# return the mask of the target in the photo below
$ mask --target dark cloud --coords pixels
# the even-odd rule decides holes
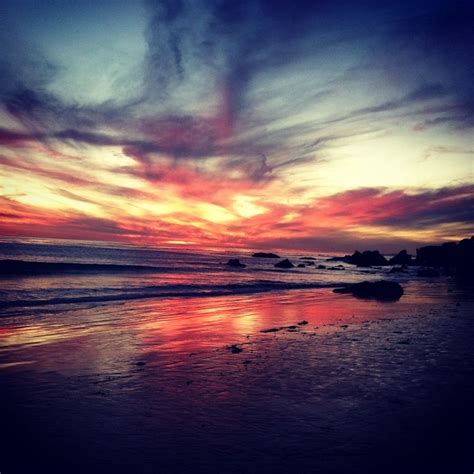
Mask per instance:
[[[169,156],[171,160],[200,161],[209,157],[224,156],[227,160],[220,164],[219,171],[225,173],[241,172],[249,181],[265,182],[291,166],[324,160],[324,151],[364,133],[383,129],[379,116],[384,113],[417,114],[415,129],[420,130],[437,125],[469,126],[474,123],[474,90],[472,86],[474,29],[472,4],[416,1],[385,5],[375,2],[319,1],[221,0],[196,1],[184,0],[150,0],[145,3],[148,22],[146,30],[147,51],[140,75],[144,83],[141,97],[124,101],[123,97],[97,105],[66,103],[51,92],[49,87],[59,69],[31,45],[7,38],[3,43],[0,65],[0,100],[2,107],[24,127],[23,132],[0,129],[0,143],[6,146],[25,146],[32,141],[40,141],[53,148],[58,141],[70,145],[119,146],[140,165],[136,173],[154,182],[164,175],[153,166],[158,154]],[[408,71],[417,77],[397,96],[356,109],[350,103],[335,109],[334,116],[293,120],[290,125],[281,123],[310,106],[317,110],[318,104],[333,98],[344,83],[333,78],[313,87],[328,65],[316,61],[319,55],[341,43],[349,51],[365,51],[366,63],[344,72],[349,78],[357,67],[365,73],[378,74],[378,67],[392,80]],[[275,96],[274,89],[265,92],[265,83],[255,93],[255,85],[271,75],[277,77],[283,70],[315,61],[304,85],[286,93],[284,103],[272,106]],[[348,128],[335,131],[327,128],[342,124]],[[264,110],[260,115],[254,110],[260,104]],[[366,41],[372,41],[373,49],[367,48]],[[203,110],[208,102],[216,106]],[[357,120],[366,122],[361,128]]]
[[[437,190],[420,190],[416,193],[409,193],[401,190],[391,191],[381,188],[366,188],[347,191],[316,200],[313,205],[293,209],[299,216],[296,223],[280,223],[274,226],[284,232],[280,239],[269,238],[262,232],[254,238],[263,246],[286,249],[314,251],[345,252],[352,250],[378,249],[387,252],[394,252],[404,248],[414,249],[422,244],[435,243],[427,240],[421,243],[417,231],[430,229],[436,232],[437,239],[451,240],[454,228],[459,235],[472,235],[474,231],[474,185],[448,187]],[[398,231],[403,230],[407,235],[411,233],[418,236],[412,239],[393,235],[392,230]],[[358,230],[359,226],[376,228],[375,234],[365,231],[362,235]],[[281,211],[272,217],[281,216]]]
[[[472,46],[474,42],[474,4],[469,1],[458,1],[456,2],[435,2],[421,14],[405,17],[398,22],[393,32],[393,38],[402,49],[410,51],[418,61],[427,63],[429,68],[424,74],[439,78],[443,81],[443,85],[452,92],[460,113],[450,118],[460,126],[469,127],[474,126],[474,85],[472,79],[474,68],[474,50]]]
[[[365,188],[347,191],[320,199],[316,204],[324,209],[323,216],[330,219],[341,218],[349,225],[361,225],[384,226],[411,230],[427,228],[434,228],[440,225],[454,223],[470,225],[474,228],[474,186],[470,185],[453,187],[446,187],[435,190],[420,190],[411,193],[401,190],[387,190],[383,188]],[[310,208],[302,212],[309,217],[314,211]]]
[[[392,226],[409,227],[413,229],[431,227],[441,224],[452,223],[462,223],[472,225],[474,231],[474,186],[463,186],[455,188],[444,188],[412,195],[404,194],[394,200],[394,205],[399,206],[403,212],[379,220],[378,223]]]

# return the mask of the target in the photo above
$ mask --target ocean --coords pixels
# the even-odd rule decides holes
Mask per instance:
[[[279,260],[254,258],[251,252],[184,252],[118,244],[52,240],[3,238],[0,243],[0,376],[3,441],[0,447],[0,471],[16,473],[39,472],[254,473],[328,473],[471,472],[474,382],[473,325],[474,295],[471,288],[451,277],[417,278],[416,267],[392,274],[389,267],[359,268],[335,262],[326,255],[313,255],[312,265],[282,271],[273,266]],[[383,302],[334,293],[333,288],[345,283],[384,278],[401,282],[405,294],[397,301]],[[230,268],[225,264],[229,258],[239,258],[246,268]],[[280,254],[298,265],[306,255]]]
[[[1,238],[0,243],[0,271],[0,314],[27,314],[31,307],[63,306],[156,298],[218,296],[330,287],[367,280],[390,279],[405,282],[416,279],[416,270],[412,268],[402,273],[390,274],[391,267],[364,269],[348,264],[341,266],[341,262],[328,262],[329,255],[313,255],[314,260],[304,260],[309,256],[294,253],[282,254],[281,258],[289,258],[297,268],[287,269],[276,269],[274,264],[282,259],[252,257],[252,252],[178,251],[122,244],[46,239],[19,239]],[[237,258],[247,267],[243,268],[232,268],[225,264],[229,258]],[[298,263],[306,266],[298,268]],[[327,268],[318,268],[320,264]]]

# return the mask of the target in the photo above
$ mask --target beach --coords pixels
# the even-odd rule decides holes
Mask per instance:
[[[404,284],[405,295],[395,303],[366,300],[333,293],[332,288],[309,288],[197,297],[180,296],[117,301],[4,309],[0,322],[0,373],[3,407],[7,407],[2,429],[8,434],[2,445],[1,472],[290,472],[353,473],[380,472],[470,472],[474,389],[474,356],[472,352],[474,301],[472,292],[453,278],[444,277],[432,280],[413,279]]]
[[[270,0],[0,0],[0,474],[474,474],[474,1],[420,0],[381,2]]]

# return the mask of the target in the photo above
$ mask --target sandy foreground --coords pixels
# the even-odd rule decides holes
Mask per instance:
[[[474,300],[471,292],[445,279],[434,282],[409,284],[404,297],[397,303],[379,303],[336,294],[327,289],[212,298],[152,300],[74,308],[33,309],[31,316],[4,315],[0,319],[0,378],[3,413],[0,472],[21,472],[306,472],[311,473],[422,472],[471,473],[474,469],[473,441],[474,399]]]

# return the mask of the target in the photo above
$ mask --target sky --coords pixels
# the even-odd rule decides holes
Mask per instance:
[[[251,1],[205,0],[139,1],[127,0],[5,0],[0,7],[0,235],[114,241],[188,249],[278,249],[308,252],[346,252],[376,248],[388,252],[467,237],[474,234],[474,5],[469,1],[423,1],[257,0]]]

